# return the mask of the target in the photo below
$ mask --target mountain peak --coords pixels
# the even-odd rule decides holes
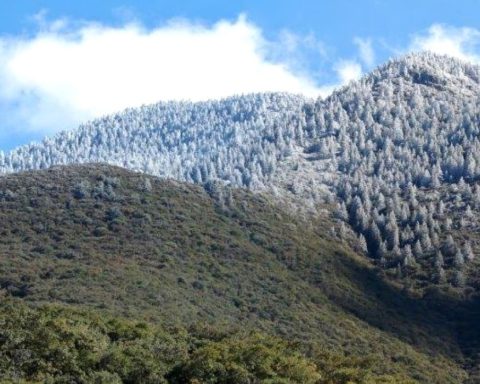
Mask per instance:
[[[333,93],[329,98],[324,100],[328,103],[329,99],[334,101],[338,99],[350,99],[355,94],[359,97],[380,96],[384,99],[389,95],[398,95],[402,98],[408,98],[412,93],[419,92],[425,97],[430,99],[439,97],[441,99],[447,97],[445,92],[451,95],[456,95],[469,98],[474,97],[480,93],[480,67],[476,65],[448,55],[442,55],[427,51],[422,51],[405,55],[390,60],[367,74],[358,81],[349,84]]]
[[[476,86],[480,85],[480,68],[476,65],[448,55],[442,55],[427,51],[412,53],[392,60],[374,70],[368,77],[385,79],[402,77],[404,80],[408,80],[416,84],[436,87],[438,88],[450,85],[455,85],[463,87]]]

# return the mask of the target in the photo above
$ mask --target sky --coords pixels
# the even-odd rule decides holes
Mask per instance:
[[[303,94],[309,97],[326,97],[334,89],[356,79],[391,58],[417,51],[428,50],[457,57],[464,60],[480,64],[480,0],[255,0],[250,1],[180,0],[101,0],[64,1],[58,0],[0,0],[0,150],[7,151],[15,147],[50,136],[62,130],[73,129],[83,122],[128,108],[167,100],[207,100],[254,92],[282,91]]]

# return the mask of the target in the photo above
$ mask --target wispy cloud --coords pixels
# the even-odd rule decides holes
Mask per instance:
[[[375,65],[375,54],[372,43],[372,40],[358,37],[355,37],[353,41],[356,46],[358,47],[359,53],[360,58],[364,64],[368,67],[371,67]]]
[[[438,24],[434,24],[425,32],[414,35],[407,50],[410,51],[431,51],[436,53],[449,55],[463,60],[480,63],[480,30],[474,28],[464,27],[454,27]]]

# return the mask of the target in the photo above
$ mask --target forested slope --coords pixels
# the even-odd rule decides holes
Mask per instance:
[[[295,342],[308,359],[313,359],[313,351],[320,350],[337,356],[342,353],[374,359],[369,371],[375,376],[395,375],[400,382],[445,383],[460,383],[468,376],[465,368],[474,362],[471,358],[476,345],[467,343],[471,338],[471,307],[460,299],[432,292],[430,299],[415,297],[390,282],[352,249],[352,239],[342,240],[332,234],[331,227],[336,225],[328,214],[308,223],[279,208],[274,199],[241,189],[227,188],[215,183],[198,186],[160,179],[102,165],[61,167],[6,176],[0,179],[0,258],[0,286],[5,297],[12,297],[35,307],[53,303],[74,308],[81,307],[111,316],[119,316],[169,327],[190,327],[202,324],[232,332],[258,331]]]

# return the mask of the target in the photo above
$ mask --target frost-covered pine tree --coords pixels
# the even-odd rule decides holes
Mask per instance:
[[[360,248],[364,253],[368,253],[368,250],[367,243],[365,238],[361,233],[358,238]]]
[[[475,256],[472,249],[471,244],[468,240],[464,245],[463,248],[463,256],[465,260],[470,261],[474,260]]]
[[[454,257],[453,263],[455,267],[460,268],[463,266],[465,261],[464,258],[463,254],[460,249],[457,249],[457,250]]]

